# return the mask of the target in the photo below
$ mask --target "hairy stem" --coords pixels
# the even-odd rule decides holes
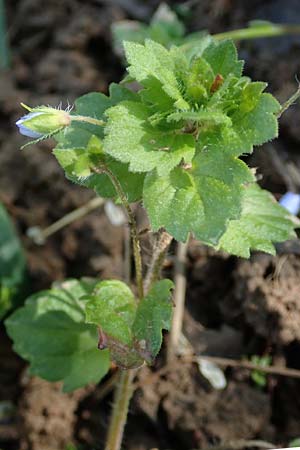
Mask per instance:
[[[132,370],[120,371],[120,378],[115,393],[114,405],[113,408],[108,431],[105,450],[120,450],[122,442],[124,430],[126,424],[129,404],[133,391],[133,380],[136,370]],[[125,193],[119,181],[107,166],[103,165],[100,167],[93,169],[95,173],[104,173],[108,175],[127,213],[133,248],[133,252],[136,274],[136,281],[139,299],[142,299],[144,295],[143,283],[142,262],[140,245],[135,218]]]
[[[147,294],[152,284],[156,281],[159,276],[160,271],[165,257],[166,252],[172,240],[172,236],[165,231],[161,231],[158,236],[153,250],[152,257],[145,279],[144,284],[144,290]]]
[[[64,216],[60,219],[44,229],[37,227],[32,227],[27,230],[27,235],[33,240],[35,244],[39,245],[43,245],[47,239],[49,237],[58,231],[77,220],[78,220],[94,210],[95,209],[101,206],[105,203],[104,199],[100,197],[95,197],[88,202],[84,205],[72,211]]]
[[[278,24],[271,23],[265,22],[267,23],[260,23],[256,25],[252,25],[246,28],[232,30],[221,33],[214,34],[213,37],[216,40],[232,39],[233,40],[246,40],[262,38],[268,38],[281,36],[288,35],[296,35],[300,34],[300,25]],[[192,41],[186,43],[181,46],[182,48],[187,49],[195,45],[195,40],[190,40]]]
[[[129,403],[133,392],[133,381],[135,370],[128,370],[124,371],[120,371],[120,376],[118,384],[116,388],[113,409],[108,432],[106,443],[105,450],[120,450],[122,442],[123,434],[128,412]]]
[[[264,24],[253,25],[247,28],[239,29],[216,34],[214,36],[215,39],[220,40],[226,39],[241,40],[246,40],[258,38],[271,37],[281,36],[285,35],[289,35],[300,34],[300,25],[278,24],[268,23]]]
[[[105,122],[102,120],[86,116],[76,115],[70,115],[71,121],[87,122],[86,123],[94,125],[103,126],[105,125]]]
[[[93,168],[94,172],[99,174],[104,173],[108,175],[122,203],[125,208],[127,213],[133,247],[133,253],[135,265],[136,273],[136,282],[138,291],[138,295],[139,299],[142,299],[144,295],[143,283],[142,262],[140,244],[138,236],[137,227],[135,219],[129,203],[121,185],[119,181],[111,171],[111,170],[104,165],[97,168]]]
[[[175,288],[174,295],[174,301],[175,305],[169,339],[167,351],[167,361],[170,362],[176,354],[176,350],[178,346],[182,330],[183,319],[185,303],[186,285],[186,278],[185,273],[186,259],[189,241],[189,238],[186,243],[179,242],[177,246],[174,275]]]
[[[280,109],[277,115],[277,118],[280,118],[283,113],[293,104],[300,98],[300,86],[299,84],[298,88],[294,94],[282,104]]]

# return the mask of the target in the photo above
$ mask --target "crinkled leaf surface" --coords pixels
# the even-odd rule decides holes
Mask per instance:
[[[101,329],[101,347],[109,348],[112,360],[119,366],[123,368],[132,368],[141,366],[146,361],[151,363],[161,347],[162,337],[162,329],[169,329],[170,325],[172,306],[170,300],[170,289],[174,286],[170,280],[163,280],[155,283],[147,296],[138,303],[128,286],[123,282],[116,280],[107,280],[99,283],[90,297],[86,309],[86,319],[88,323],[97,324]]]
[[[86,319],[88,323],[93,323],[98,325],[102,328],[103,332],[112,338],[118,340],[126,345],[130,345],[132,341],[131,327],[134,320],[136,306],[135,302],[135,298],[129,287],[123,282],[116,280],[107,280],[97,284],[95,288],[93,298],[88,301],[86,309]]]
[[[137,308],[136,315],[133,326],[133,333],[142,354],[147,362],[151,363],[157,355],[161,347],[162,341],[162,329],[169,330],[171,325],[172,310],[171,297],[170,291],[173,287],[173,281],[165,279],[155,283],[145,298],[140,301]]]
[[[144,204],[148,213],[151,224],[155,231],[164,226],[178,241],[186,241],[189,232],[193,233],[196,238],[204,242],[215,245],[225,231],[229,219],[238,218],[241,212],[241,203],[245,183],[254,181],[253,174],[243,162],[213,147],[208,151],[205,146],[194,159],[192,169],[188,170],[177,168],[165,176],[160,176],[154,171],[148,174],[145,180],[144,191]]]
[[[176,77],[176,61],[171,52],[166,49],[161,45],[151,40],[147,39],[144,45],[132,42],[125,42],[124,45],[126,58],[129,64],[128,71],[131,77],[135,79],[142,84],[150,77],[155,77],[161,82],[163,90],[175,101],[175,105],[180,108],[189,109],[189,105],[184,99],[181,92],[180,85]]]
[[[142,194],[144,175],[139,173],[129,173],[128,168],[128,164],[124,164],[104,154],[101,140],[94,135],[90,139],[85,148],[72,148],[67,150],[56,148],[54,153],[61,166],[63,167],[68,178],[76,183],[95,190],[98,195],[107,198],[114,198],[119,201],[118,196],[112,183],[106,174],[92,173],[92,167],[100,168],[103,164],[112,171],[119,181],[124,191],[127,195],[129,202],[137,201],[141,198]]]
[[[231,74],[235,75],[236,77],[240,77],[242,73],[243,67],[243,61],[238,60],[238,57],[236,48],[232,41],[228,40],[225,40],[220,42],[213,42],[206,48],[202,54],[202,56],[211,66],[215,74],[221,74],[224,78]]]
[[[134,100],[127,100],[107,110],[108,123],[105,129],[104,153],[123,163],[128,163],[130,172],[148,172],[156,168],[159,176],[167,176],[168,172],[182,162],[189,163],[204,141],[208,148],[212,145],[235,156],[251,152],[254,145],[259,145],[276,137],[278,133],[278,128],[276,115],[281,105],[269,94],[263,92],[266,87],[266,83],[252,82],[249,78],[241,76],[243,63],[238,60],[235,46],[231,41],[211,42],[204,50],[201,57],[195,57],[190,61],[182,48],[173,47],[169,50],[157,43],[147,39],[144,45],[130,42],[125,44],[126,54],[129,65],[128,70],[132,78],[138,81],[143,87]]]
[[[280,205],[276,201],[270,193],[262,189],[256,184],[252,184],[247,187],[244,192],[242,206],[242,214],[240,219],[230,221],[227,230],[220,240],[219,247],[229,253],[243,257],[250,257],[250,249],[263,251],[268,253],[275,254],[274,242],[281,242],[295,237],[294,228],[299,226],[300,222],[292,216]]]
[[[151,170],[156,167],[160,175],[168,172],[182,161],[190,162],[193,157],[195,150],[195,142],[193,136],[186,134],[167,133],[151,126],[147,120],[149,117],[149,112],[147,107],[141,103],[133,102],[123,102],[107,111],[109,119],[106,129],[107,136],[104,141],[104,146],[105,152],[124,163],[129,163],[129,169],[133,172],[146,172]]]
[[[86,322],[96,324],[101,328],[101,333],[103,341],[101,344],[103,347],[107,346],[110,350],[111,357],[114,362],[121,367],[126,368],[138,367],[143,364],[143,360],[133,346],[132,326],[136,311],[136,300],[130,288],[123,282],[116,280],[107,280],[97,284],[92,297],[88,300],[86,311]]]
[[[279,102],[270,94],[264,93],[255,96],[255,83],[252,83],[244,88],[242,95],[241,102],[238,109],[230,117],[233,125],[232,129],[224,130],[224,134],[227,133],[228,144],[231,148],[231,152],[237,155],[244,153],[251,153],[254,145],[260,145],[273,139],[278,136],[278,123],[276,115],[280,108]]]
[[[98,382],[105,375],[109,368],[109,351],[100,352],[97,348],[98,337],[96,325],[85,324],[85,303],[84,296],[91,293],[95,285],[95,282],[68,280],[59,285],[54,286],[51,290],[43,291],[28,298],[24,306],[12,314],[5,322],[8,334],[14,342],[14,348],[22,357],[30,362],[30,372],[49,381],[63,381],[64,391],[70,391],[90,383]]]

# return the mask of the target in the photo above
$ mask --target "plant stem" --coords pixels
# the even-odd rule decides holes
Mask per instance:
[[[71,121],[75,121],[84,122],[94,125],[103,126],[105,125],[105,122],[103,120],[97,119],[91,117],[78,115],[70,115]]]
[[[133,392],[133,385],[132,381],[135,374],[135,370],[121,370],[120,373],[120,377],[119,382],[116,388],[113,409],[108,432],[106,443],[105,450],[120,450],[121,447],[124,429],[128,412],[129,403]]]
[[[296,35],[300,34],[300,25],[286,24],[277,24],[271,23],[265,22],[267,23],[251,24],[246,28],[238,29],[212,35],[215,40],[222,40],[226,39],[239,40],[246,40],[262,38],[268,38],[281,36],[288,35]],[[181,48],[188,49],[196,45],[196,40],[192,40],[186,43],[181,46]]]
[[[126,424],[129,405],[132,394],[134,389],[133,384],[133,379],[137,370],[130,369],[128,370],[121,370],[118,384],[116,388],[113,408],[106,440],[105,450],[120,450],[122,442],[124,430]],[[142,299],[144,295],[143,284],[142,264],[140,244],[138,236],[136,221],[125,193],[119,181],[107,166],[103,165],[101,167],[92,169],[97,173],[104,173],[108,175],[127,213],[133,247],[133,251],[136,274],[136,280],[139,299]],[[130,259],[130,253],[127,248],[126,256]],[[128,279],[131,273],[127,271]],[[131,280],[127,279],[127,283]],[[131,262],[127,261],[128,265]]]
[[[267,23],[263,24],[253,25],[247,28],[233,30],[213,35],[214,38],[218,40],[228,39],[239,40],[246,40],[258,38],[270,37],[274,37],[278,36],[300,34],[300,25],[279,24]]]
[[[53,223],[49,226],[47,228],[43,229],[37,226],[31,227],[27,230],[27,235],[33,240],[35,244],[39,245],[43,245],[47,239],[49,237],[58,231],[77,220],[83,217],[95,209],[101,206],[105,203],[104,199],[100,197],[95,197],[88,202],[84,205],[72,211],[64,216],[60,219]]]
[[[282,104],[280,110],[277,115],[277,118],[280,118],[283,113],[293,104],[299,99],[300,95],[300,86],[299,84],[298,88],[294,94]]]
[[[93,171],[100,174],[104,173],[109,176],[110,179],[115,188],[116,191],[119,196],[122,203],[125,208],[127,213],[133,247],[133,253],[135,265],[136,273],[136,279],[138,294],[139,299],[142,299],[144,295],[143,283],[142,262],[140,244],[138,236],[137,227],[135,219],[129,203],[127,199],[126,195],[119,181],[107,166],[101,164],[101,167],[93,168]]]
[[[113,409],[108,432],[105,450],[120,450],[128,411],[129,403],[134,389],[133,384],[133,380],[136,370],[128,370],[120,372],[120,379],[116,389]],[[147,275],[145,283],[145,291],[146,293],[153,282],[154,282],[159,274],[164,258],[167,249],[172,240],[172,236],[163,231],[160,234],[153,252],[153,256]],[[141,273],[139,282],[143,282]],[[133,217],[134,223],[134,229],[136,230],[135,221]],[[118,193],[117,185],[115,186]],[[124,205],[127,209],[125,201]],[[129,205],[126,198],[127,205]]]
[[[228,358],[211,356],[207,355],[202,355],[198,356],[188,356],[181,358],[180,363],[189,363],[193,362],[198,363],[200,359],[204,359],[218,365],[222,367],[226,367],[243,368],[250,370],[254,370],[262,372],[267,374],[276,375],[295,378],[300,379],[300,370],[286,367],[272,366],[262,366],[251,362],[246,360],[237,360]]]
[[[185,273],[186,259],[189,241],[189,238],[186,243],[179,242],[177,245],[177,250],[176,254],[174,283],[175,283],[174,301],[175,305],[167,350],[167,361],[170,363],[176,353],[181,335],[185,303],[186,285],[186,278]]]
[[[155,245],[153,250],[152,257],[145,279],[144,286],[144,291],[147,293],[152,284],[156,281],[159,275],[165,256],[167,250],[172,240],[172,236],[165,231],[161,231],[158,237]]]

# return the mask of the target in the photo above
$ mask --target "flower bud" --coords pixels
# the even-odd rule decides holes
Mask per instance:
[[[30,108],[24,105],[23,106],[30,111],[24,116],[17,121],[16,124],[18,126],[20,133],[26,136],[36,139],[49,136],[54,134],[60,131],[64,128],[70,125],[71,119],[70,114],[66,111],[49,107],[43,106],[35,108]]]

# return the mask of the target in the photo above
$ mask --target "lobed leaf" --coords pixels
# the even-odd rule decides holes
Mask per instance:
[[[241,203],[245,184],[254,181],[253,175],[246,165],[241,161],[212,146],[208,149],[203,143],[202,151],[193,159],[192,169],[177,168],[164,176],[159,176],[156,170],[146,176],[144,188],[144,204],[148,213],[151,224],[155,231],[164,226],[178,241],[186,241],[190,232],[198,239],[206,243],[215,245],[225,231],[229,220],[234,218],[238,218],[241,212]]]
[[[127,369],[141,366],[145,361],[151,363],[159,351],[162,341],[162,329],[169,329],[170,325],[172,306],[170,300],[170,290],[174,284],[169,280],[163,280],[155,283],[147,296],[138,303],[128,286],[121,281],[111,280],[98,283],[92,295],[87,303],[86,314],[86,322],[96,324],[100,327],[101,348],[109,348],[112,360],[119,366]]]
[[[134,349],[133,344],[132,326],[134,321],[136,310],[136,300],[130,288],[123,282],[116,280],[109,280],[98,283],[93,294],[87,303],[86,312],[86,322],[98,325],[101,329],[101,334],[103,342],[101,344],[102,348],[107,347],[110,351],[111,359],[119,366],[123,368],[132,368],[141,366],[144,361],[140,354]]]
[[[47,291],[43,291],[28,298],[24,306],[12,314],[5,322],[8,334],[14,342],[14,350],[30,363],[30,373],[42,377],[49,381],[63,381],[63,390],[67,392],[91,383],[99,382],[109,369],[109,351],[99,352],[97,348],[97,329],[94,325],[86,324],[84,310],[86,301],[83,297],[92,292],[96,282],[86,281],[68,280]]]
[[[149,111],[147,107],[141,103],[135,102],[123,102],[107,111],[107,115],[109,119],[106,128],[106,137],[104,141],[104,149],[105,153],[124,163],[129,163],[129,170],[132,172],[147,172],[157,168],[159,174],[162,175],[170,171],[182,161],[191,162],[195,152],[195,142],[192,135],[184,134],[167,133],[151,126],[147,120],[149,117]]]
[[[161,348],[162,340],[162,329],[169,330],[171,326],[172,308],[172,304],[170,300],[170,291],[174,286],[173,281],[165,279],[155,283],[145,298],[140,301],[137,308],[135,319],[133,325],[133,331],[134,337],[142,355],[148,363],[152,363]]]
[[[135,100],[124,101],[107,110],[108,123],[105,129],[104,152],[120,162],[129,164],[129,172],[150,172],[155,168],[162,177],[183,162],[190,163],[199,146],[205,141],[207,145],[226,149],[231,155],[238,156],[244,153],[252,152],[254,145],[259,145],[278,136],[278,127],[276,115],[281,105],[268,93],[262,93],[267,84],[256,82],[252,83],[250,79],[241,76],[243,63],[238,60],[235,45],[230,41],[212,42],[203,49],[202,56],[190,59],[181,48],[173,47],[169,50],[150,40],[146,40],[144,45],[130,42],[125,44],[130,76],[141,84],[142,88]]]
[[[210,45],[203,50],[202,56],[211,66],[215,74],[221,74],[224,78],[231,74],[235,75],[236,77],[240,77],[242,73],[244,61],[238,60],[237,50],[233,42],[229,40],[225,40],[220,42],[216,42],[212,41]]]
[[[132,341],[131,327],[134,320],[136,306],[135,303],[135,298],[129,287],[123,282],[116,280],[107,280],[97,284],[93,293],[93,297],[88,301],[86,309],[86,322],[99,325],[105,334],[107,334],[110,338],[118,340],[126,345],[131,345]]]
[[[99,196],[113,198],[118,201],[118,197],[108,176],[104,174],[98,174],[92,173],[91,168],[103,162],[117,176],[130,202],[139,200],[141,197],[144,176],[137,174],[129,174],[128,165],[117,161],[108,155],[104,154],[102,145],[103,127],[75,121],[65,131],[56,136],[58,143],[53,152],[58,161],[65,171],[66,176],[72,181],[79,184],[95,190]],[[104,114],[107,109],[113,105],[123,100],[131,100],[136,99],[136,94],[123,87],[113,83],[110,87],[110,98],[100,93],[90,93],[79,98],[75,103],[75,114],[96,118],[101,120],[105,119]]]
[[[221,238],[219,244],[219,248],[229,253],[246,258],[250,256],[250,250],[258,250],[273,254],[275,254],[274,242],[281,242],[295,237],[294,228],[299,227],[300,222],[292,216],[282,207],[278,204],[270,193],[262,189],[256,184],[251,184],[245,189],[243,197],[241,217],[237,220],[230,221],[227,230]]]
[[[63,167],[68,178],[76,183],[95,190],[98,195],[105,198],[114,198],[118,203],[119,199],[111,180],[106,174],[93,173],[93,167],[99,168],[103,164],[112,171],[119,181],[123,189],[127,196],[129,202],[140,200],[142,194],[144,175],[139,173],[129,173],[128,164],[124,164],[114,159],[108,155],[104,155],[102,143],[97,137],[93,135],[85,148],[73,148],[68,150],[56,148],[54,154],[62,167]]]
[[[127,69],[131,77],[138,81],[143,85],[149,77],[154,77],[159,80],[165,93],[175,101],[176,108],[189,109],[189,105],[184,99],[180,90],[180,86],[176,77],[176,60],[168,50],[157,42],[147,39],[144,44],[139,44],[132,42],[124,42],[125,55],[129,65]]]

